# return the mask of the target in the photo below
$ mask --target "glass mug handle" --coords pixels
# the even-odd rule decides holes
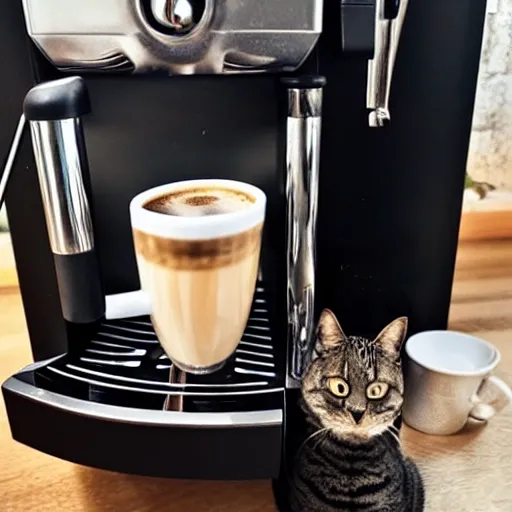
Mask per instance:
[[[151,303],[149,295],[142,290],[137,290],[135,291],[111,295],[106,295],[106,305],[105,318],[111,320],[138,316],[151,315]]]
[[[496,414],[506,407],[512,400],[512,389],[502,380],[495,376],[490,376],[485,378],[475,396],[474,401],[475,404],[469,415],[471,418],[482,421],[488,421]]]

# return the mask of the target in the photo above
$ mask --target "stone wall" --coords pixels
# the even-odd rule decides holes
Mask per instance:
[[[488,0],[488,11],[484,36],[483,47],[470,150],[468,162],[468,173],[475,180],[488,182],[500,188],[505,188],[512,191],[512,0]]]

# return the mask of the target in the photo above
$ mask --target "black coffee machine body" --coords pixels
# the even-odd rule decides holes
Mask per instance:
[[[101,1],[25,0],[0,6],[0,52],[7,76],[1,87],[0,155],[12,155],[6,203],[34,362],[3,383],[3,391],[13,438],[38,450],[85,465],[131,473],[184,478],[271,478],[279,475],[289,420],[311,344],[315,319],[324,306],[335,311],[346,332],[373,336],[394,317],[408,315],[411,332],[446,328],[486,0],[387,2],[383,0],[340,1],[314,0],[233,2],[226,0],[122,0]],[[216,374],[174,380],[172,368],[156,339],[149,317],[137,314],[124,318],[108,314],[112,297],[139,288],[128,210],[129,200],[143,190],[172,181],[210,177],[234,179],[256,184],[267,193],[268,201],[260,274],[251,316],[241,344],[224,369]],[[35,85],[76,75],[65,83],[87,88],[90,104],[46,118],[25,103],[29,127],[12,140],[26,93]],[[74,209],[78,195],[86,215],[77,221],[90,227],[85,252],[94,249],[97,269],[67,283],[56,228]],[[95,318],[67,306],[79,303],[88,292],[107,296]],[[71,124],[72,166],[66,148],[64,124]],[[55,160],[45,159],[45,146]]]

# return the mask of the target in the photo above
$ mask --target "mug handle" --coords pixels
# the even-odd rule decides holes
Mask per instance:
[[[150,298],[148,294],[142,290],[116,294],[106,296],[106,301],[105,318],[109,320],[126,318],[139,316],[150,315],[152,310]]]
[[[469,415],[471,418],[482,421],[487,421],[507,406],[512,400],[512,389],[502,380],[495,376],[489,376],[484,379],[474,399],[475,404]]]

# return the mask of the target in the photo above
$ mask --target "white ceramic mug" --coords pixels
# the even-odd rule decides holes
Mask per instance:
[[[404,421],[413,428],[428,434],[441,435],[448,435],[456,433],[463,429],[469,418],[484,421],[488,420],[512,401],[512,391],[504,381],[490,374],[500,362],[500,353],[493,345],[481,339],[462,333],[447,331],[426,331],[413,336],[407,341],[405,349],[406,354],[404,370],[405,380],[403,415]]]
[[[106,317],[112,319],[149,314],[162,347],[175,365],[186,372],[199,374],[210,373],[219,369],[235,350],[244,332],[251,308],[258,272],[262,232],[265,216],[266,196],[259,188],[242,182],[209,179],[178,182],[150,189],[136,196],[130,203],[130,214],[141,286],[141,290],[107,297]],[[192,191],[207,194],[215,190],[233,193],[247,201],[243,207],[229,212],[194,216],[187,214],[171,215],[150,209],[150,204],[170,195]],[[202,199],[212,199],[207,195],[201,195]]]

